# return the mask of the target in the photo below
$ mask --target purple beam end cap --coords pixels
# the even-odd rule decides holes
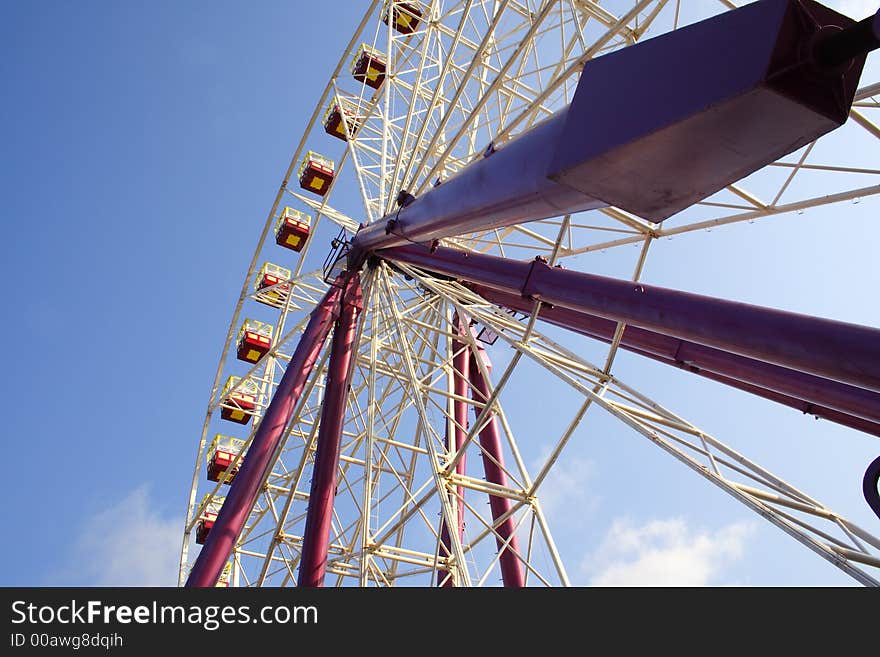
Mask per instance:
[[[763,0],[589,61],[584,67],[548,177],[648,220],[661,221],[836,128],[846,120],[865,58],[858,56],[846,70],[818,71],[804,54],[820,27],[853,25],[853,20],[810,0]]]

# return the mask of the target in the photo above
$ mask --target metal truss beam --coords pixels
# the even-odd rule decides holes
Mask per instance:
[[[880,548],[880,539],[720,441],[609,374],[604,373],[575,354],[534,331],[528,344],[522,337],[525,331],[522,324],[456,282],[425,275],[416,269],[402,265],[406,272],[425,286],[449,301],[458,311],[493,329],[507,344],[583,394],[589,402],[604,409],[653,443],[862,584],[878,587],[877,575],[861,569],[859,564],[877,568],[880,564],[876,550]]]
[[[452,394],[455,396],[448,401],[452,406],[452,417],[447,423],[446,447],[449,454],[455,454],[463,448],[468,431],[468,411],[467,398],[470,373],[471,351],[460,341],[454,338],[451,342],[453,351],[452,360]],[[457,503],[457,525],[455,529],[460,544],[464,539],[464,488],[460,485],[452,489]],[[448,558],[451,554],[449,527],[441,518],[440,545],[440,558]],[[442,571],[438,578],[438,586],[451,587],[456,583],[453,573]],[[464,476],[466,471],[466,459],[463,454],[455,466],[455,475]],[[452,319],[458,330],[462,330],[461,322],[457,315]]]

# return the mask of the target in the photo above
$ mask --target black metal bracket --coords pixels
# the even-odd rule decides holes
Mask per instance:
[[[878,492],[878,483],[880,483],[880,457],[878,457],[867,468],[863,481],[863,493],[867,502],[876,515],[880,518],[880,492]]]
[[[338,275],[347,269],[347,258],[351,248],[351,242],[346,231],[342,228],[336,238],[331,241],[331,250],[325,260],[322,267],[323,279],[325,283],[333,285]]]

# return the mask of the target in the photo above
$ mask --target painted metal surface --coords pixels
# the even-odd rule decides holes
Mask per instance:
[[[506,143],[488,145],[482,157],[402,208],[361,229],[353,241],[352,262],[361,262],[370,251],[517,224],[612,205],[657,223],[840,126],[847,118],[867,53],[860,51],[845,69],[817,67],[810,51],[819,31],[853,25],[853,20],[810,0],[763,0],[587,62],[571,104],[547,120]]]
[[[458,174],[391,214],[361,229],[353,240],[353,257],[355,261],[369,251],[414,241],[425,241],[485,229],[502,227],[543,218],[602,207],[604,203],[551,180],[547,176],[555,143],[563,137],[565,115],[563,111],[519,137],[510,141],[485,155]]]
[[[861,54],[880,48],[880,9],[874,14],[845,29],[834,32],[829,32],[829,36],[815,46],[813,56],[820,65],[828,67],[844,66],[853,58]]]
[[[880,329],[820,318],[627,281],[551,267],[539,261],[521,262],[495,256],[465,252],[443,247],[431,250],[416,244],[382,251],[381,256],[501,291],[516,294],[679,338],[773,364],[875,391],[880,391]]]
[[[592,197],[648,220],[659,222],[845,123],[864,63],[866,51],[855,51],[851,67],[825,69],[814,64],[810,47],[820,32],[853,25],[853,20],[810,0],[762,0],[587,62],[548,175]]]
[[[253,507],[283,433],[330,330],[340,297],[340,288],[333,286],[311,313],[310,320],[273,398],[233,481],[226,499],[186,582],[186,587],[211,587],[215,585],[225,565]]]
[[[460,340],[452,340],[453,356],[453,393],[456,397],[452,400],[453,412],[453,423],[447,422],[447,450],[454,455],[464,444],[468,431],[468,405],[467,401],[471,364],[471,352]],[[455,501],[458,525],[455,529],[461,542],[464,535],[464,517],[465,513],[464,488],[458,485],[455,489],[457,497]],[[449,528],[441,516],[440,545],[440,556],[448,558],[452,554]],[[438,585],[449,588],[455,585],[454,578],[447,576],[449,571],[441,571],[438,581]],[[456,474],[464,475],[466,471],[466,454],[463,454],[456,464],[455,469]],[[462,328],[461,323],[456,315],[454,322],[460,334]]]
[[[863,483],[863,493],[866,500],[873,511],[880,519],[880,492],[878,492],[878,484],[880,484],[880,456],[869,465],[864,476]]]
[[[868,425],[859,422],[857,426],[869,426],[874,431],[880,431],[880,394],[875,392],[760,361],[644,329],[630,326],[624,330],[620,342],[622,348],[645,355],[697,374],[708,372],[775,392],[800,401],[802,410],[813,413],[812,408],[825,408],[839,411],[833,417],[838,419],[852,417],[868,420]],[[567,308],[542,305],[539,314],[540,318],[553,324],[611,344],[617,326],[617,322]],[[500,292],[478,285],[471,285],[471,289],[493,303],[514,310],[530,313],[535,303],[518,295]]]
[[[298,587],[323,587],[326,569],[331,525],[336,492],[337,474],[343,427],[347,404],[352,363],[356,345],[358,319],[363,305],[359,274],[347,275],[343,283],[345,289],[342,294],[340,315],[335,325],[320,421],[302,549],[298,582]]]
[[[519,555],[519,546],[514,518],[511,514],[511,499],[490,495],[489,500],[493,520],[496,526],[496,545],[501,552],[499,562],[504,587],[523,587],[525,583],[524,574]],[[496,416],[493,412],[479,434],[479,439],[486,480],[491,483],[504,487],[508,486],[507,476],[504,467],[504,460],[500,433]],[[490,394],[487,382],[479,366],[474,362],[470,370],[471,393],[473,401],[484,402],[490,398]],[[491,367],[484,349],[477,344],[476,352],[472,354],[473,359],[482,359],[488,373]],[[474,405],[475,416],[479,417],[480,409]]]

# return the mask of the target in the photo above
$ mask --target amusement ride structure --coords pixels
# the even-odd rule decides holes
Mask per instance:
[[[368,4],[313,111],[266,220],[231,320],[205,417],[188,503],[180,565],[181,586],[552,586],[572,583],[542,506],[542,487],[578,432],[603,411],[624,431],[640,435],[700,476],[863,585],[880,581],[880,538],[618,377],[613,367],[621,349],[866,435],[880,437],[880,329],[653,286],[641,276],[650,250],[663,239],[877,195],[876,168],[830,161],[824,145],[843,138],[865,143],[880,139],[880,125],[872,119],[880,86],[861,75],[870,51],[880,46],[880,12],[859,22],[811,0],[763,0],[740,7],[728,0],[404,0]],[[545,379],[532,387],[529,401],[540,415],[543,396],[562,386],[577,396],[540,460],[524,456],[522,435],[503,405],[523,402],[506,394],[523,375],[539,371]],[[571,268],[577,256],[627,247],[636,260],[623,279]],[[864,473],[864,497],[880,518],[880,458]],[[581,341],[604,344],[602,358],[593,362],[555,337],[564,328]],[[343,207],[359,193],[360,208]]]

